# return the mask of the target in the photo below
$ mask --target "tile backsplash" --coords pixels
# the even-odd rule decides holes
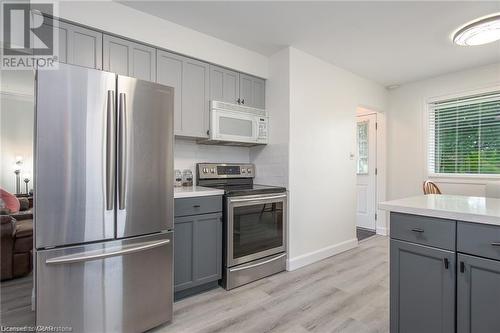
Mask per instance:
[[[198,144],[193,140],[175,138],[174,155],[174,165],[175,169],[192,169],[194,176],[196,163],[208,162],[231,163],[250,163],[250,152],[248,147],[239,147],[223,146]]]

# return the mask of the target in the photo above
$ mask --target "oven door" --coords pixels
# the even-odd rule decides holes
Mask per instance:
[[[286,247],[287,203],[287,197],[286,193],[276,193],[276,194],[241,196],[227,198],[227,226],[226,249],[226,266],[230,267],[285,251]]]
[[[258,141],[259,128],[258,119],[255,115],[216,109],[212,109],[211,112],[210,127],[211,125],[210,134],[210,139],[215,140],[248,143],[257,143]]]

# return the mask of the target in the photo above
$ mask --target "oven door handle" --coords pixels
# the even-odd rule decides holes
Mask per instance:
[[[231,273],[232,272],[249,269],[251,268],[260,266],[277,260],[282,258],[288,254],[284,253],[276,257],[260,262],[257,263],[244,266],[235,268],[230,268]]]
[[[234,198],[230,197],[229,199],[231,203],[245,202],[256,201],[267,201],[271,200],[278,199],[286,198],[287,194],[280,194],[282,195],[264,196],[260,196],[258,195],[250,197],[246,197]]]

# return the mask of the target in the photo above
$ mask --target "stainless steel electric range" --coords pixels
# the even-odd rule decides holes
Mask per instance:
[[[201,163],[197,165],[197,185],[224,189],[224,212],[223,275],[222,284],[224,288],[228,290],[256,280],[282,271],[286,269],[287,201],[286,188],[254,184],[255,168],[253,164]]]

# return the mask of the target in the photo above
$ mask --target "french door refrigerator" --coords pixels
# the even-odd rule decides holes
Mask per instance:
[[[141,332],[172,319],[173,186],[173,88],[112,73],[61,64],[58,70],[38,70],[36,82],[35,200],[36,302],[36,325],[72,327],[73,332]]]

